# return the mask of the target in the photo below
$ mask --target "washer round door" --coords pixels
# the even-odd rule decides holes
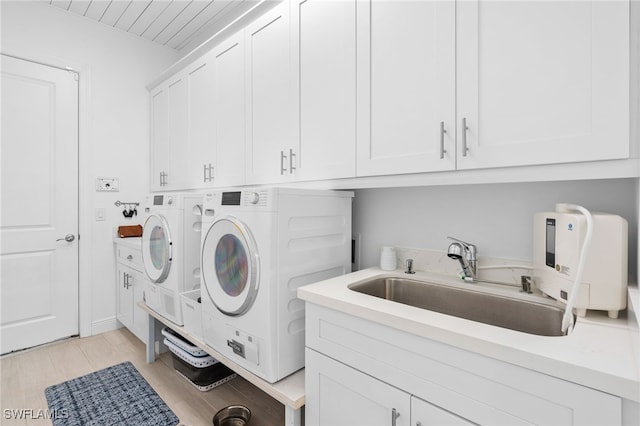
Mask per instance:
[[[236,218],[228,216],[224,216],[215,220],[208,230],[203,240],[201,260],[201,267],[203,282],[210,298],[217,308],[224,314],[233,316],[242,315],[251,307],[257,295],[259,278],[259,257],[254,238],[246,225]]]
[[[171,267],[172,257],[172,242],[169,227],[167,221],[162,215],[156,214],[150,214],[145,221],[143,228],[142,241],[142,255],[144,268],[147,276],[154,283],[160,283],[164,282],[168,275]]]

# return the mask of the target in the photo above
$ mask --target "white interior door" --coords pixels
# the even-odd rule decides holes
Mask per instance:
[[[1,169],[0,250],[1,274],[0,353],[6,353],[78,334],[78,82],[76,73],[1,55],[1,114],[2,130]]]

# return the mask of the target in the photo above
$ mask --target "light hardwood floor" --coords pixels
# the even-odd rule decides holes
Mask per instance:
[[[284,408],[281,404],[240,377],[207,392],[201,392],[176,373],[169,353],[163,353],[152,365],[146,362],[144,344],[125,328],[86,338],[68,340],[5,356],[0,359],[0,425],[29,425],[52,424],[48,419],[11,419],[13,410],[30,410],[35,418],[38,411],[48,408],[44,393],[45,388],[125,361],[131,361],[137,369],[179,418],[181,425],[211,425],[213,415],[220,409],[231,404],[243,404],[252,410],[252,419],[247,426],[279,426],[284,424]]]

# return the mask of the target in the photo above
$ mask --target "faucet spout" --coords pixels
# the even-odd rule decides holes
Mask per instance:
[[[466,277],[474,279],[476,278],[477,270],[477,260],[476,258],[477,250],[475,245],[450,237],[446,237],[455,241],[448,246],[447,256],[455,260],[458,260]]]

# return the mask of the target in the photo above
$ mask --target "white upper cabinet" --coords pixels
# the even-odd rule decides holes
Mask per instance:
[[[188,166],[181,171],[186,176],[185,188],[197,188],[211,186],[214,181],[214,173],[216,169],[216,151],[215,126],[217,119],[214,108],[218,101],[215,97],[214,88],[214,68],[211,55],[207,55],[186,70],[188,108],[187,109],[188,124],[185,135],[185,139],[188,156]]]
[[[370,1],[358,2],[358,92],[357,176],[452,170],[455,166],[455,3],[446,1]]]
[[[224,34],[222,43],[151,90],[151,190],[167,190],[421,173],[625,159],[630,155],[630,79],[630,1],[524,1],[306,0],[284,0],[231,36]],[[441,173],[434,178],[456,179],[453,174]],[[483,172],[491,181],[492,171]]]
[[[463,1],[457,3],[457,95],[458,169],[525,165],[627,158],[629,152],[629,3],[624,1],[575,1],[571,2],[525,1]],[[463,131],[463,119],[467,126]]]
[[[294,134],[296,116],[293,112],[295,90],[291,64],[289,2],[284,1],[245,28],[247,76],[246,75],[247,91],[246,120],[247,128],[246,182],[250,184],[274,183],[293,179],[298,165],[299,146]]]
[[[297,104],[300,119],[295,122],[299,125],[298,137],[300,142],[299,168],[296,172],[298,180],[341,178],[355,176],[356,126],[356,0],[333,1],[313,0],[293,0],[292,4],[292,53],[295,67],[298,71],[293,77],[300,79],[296,85],[299,89]]]
[[[150,134],[151,138],[150,149],[151,156],[150,173],[151,190],[161,190],[166,180],[165,176],[168,170],[169,157],[168,122],[168,97],[166,87],[160,86],[151,92],[150,98],[151,102],[151,125]]]
[[[151,150],[152,164],[150,168],[152,175],[152,190],[161,190],[184,188],[186,181],[184,173],[188,166],[187,133],[188,126],[187,107],[187,84],[184,76],[178,75],[154,90],[151,95],[152,120],[151,127],[151,135],[152,139]]]
[[[165,84],[152,92],[152,190],[170,190],[244,184],[245,127],[244,122],[244,54],[242,48],[242,33],[238,36],[233,36],[186,68]]]
[[[165,189],[177,189],[186,187],[186,177],[185,172],[188,168],[188,141],[187,137],[189,124],[188,119],[188,84],[184,76],[182,76],[170,82],[167,90],[168,96],[168,149],[169,159],[168,166],[165,178]]]
[[[227,186],[244,184],[245,178],[245,93],[244,86],[245,78],[244,33],[241,31],[226,40],[214,49],[211,56],[214,64],[215,73],[214,94],[214,110],[210,120],[215,122],[215,142],[217,163],[214,174],[213,185],[218,186]]]

